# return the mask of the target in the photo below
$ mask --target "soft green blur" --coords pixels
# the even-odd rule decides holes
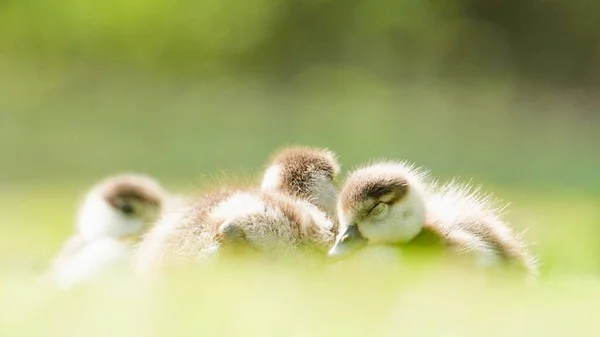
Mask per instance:
[[[600,302],[600,123],[598,92],[600,81],[600,30],[598,5],[583,2],[511,1],[260,0],[256,1],[70,0],[0,0],[0,295],[0,336],[297,336],[565,336],[598,336],[595,313]],[[401,276],[390,270],[369,269],[339,274],[282,270],[234,264],[211,270],[188,270],[156,285],[118,276],[65,295],[41,281],[49,260],[72,229],[78,200],[97,181],[116,172],[137,171],[154,175],[171,190],[196,194],[201,186],[242,176],[257,179],[272,152],[288,144],[328,147],[337,153],[345,171],[377,159],[409,160],[430,169],[435,177],[471,181],[511,205],[507,218],[524,235],[541,261],[542,277],[538,286],[524,289],[511,283],[491,286],[470,274],[447,268],[420,268],[419,262],[407,263]]]

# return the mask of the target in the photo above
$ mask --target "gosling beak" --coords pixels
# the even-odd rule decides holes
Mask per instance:
[[[331,257],[341,257],[349,254],[358,250],[367,244],[367,240],[362,236],[356,224],[352,224],[347,226],[343,233],[340,234],[334,245],[330,250],[328,254]]]

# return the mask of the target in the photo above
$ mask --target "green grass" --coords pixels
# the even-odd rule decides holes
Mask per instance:
[[[500,189],[497,194],[513,203],[508,217],[518,229],[528,229],[526,237],[535,243],[534,250],[542,262],[542,276],[537,286],[522,286],[510,279],[486,279],[460,268],[432,264],[413,256],[403,256],[401,262],[392,269],[384,264],[364,265],[348,265],[344,268],[322,270],[277,268],[254,263],[231,262],[215,266],[176,271],[164,279],[151,282],[119,274],[109,275],[95,283],[63,293],[42,281],[41,276],[48,260],[71,230],[73,213],[79,192],[76,188],[36,187],[6,189],[0,193],[0,220],[2,234],[0,241],[0,335],[5,336],[187,336],[289,336],[369,336],[373,335],[452,336],[596,336],[598,332],[596,314],[600,300],[600,280],[597,275],[600,258],[598,251],[599,200],[585,195],[558,195],[536,190]]]

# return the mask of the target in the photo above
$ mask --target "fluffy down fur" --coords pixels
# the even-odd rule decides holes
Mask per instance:
[[[208,193],[202,197],[190,202],[189,205],[178,210],[165,215],[151,228],[137,247],[135,253],[135,263],[137,270],[146,271],[169,265],[176,265],[188,262],[211,255],[217,251],[219,245],[218,234],[218,224],[210,221],[209,216],[214,208],[235,192],[235,190],[224,188]]]
[[[137,266],[141,271],[145,271],[163,267],[204,261],[208,257],[236,251],[241,247],[253,252],[279,259],[304,253],[314,249],[324,252],[333,241],[332,222],[315,206],[305,201],[294,199],[282,194],[265,192],[222,189],[216,192],[208,194],[179,213],[162,219],[148,234],[140,245],[137,252]]]
[[[265,172],[261,185],[261,190],[269,192],[281,192],[296,198],[309,201],[317,206],[332,218],[336,216],[335,206],[338,192],[335,181],[340,171],[340,167],[333,152],[328,150],[303,147],[291,147],[278,152]]]
[[[451,182],[443,185],[433,184],[427,202],[427,217],[425,229],[435,233],[450,247],[460,252],[475,256],[480,265],[492,265],[504,262],[516,263],[526,269],[528,273],[534,276],[538,274],[537,262],[520,235],[514,233],[508,224],[501,219],[506,207],[499,207],[491,196],[482,194],[478,190],[466,185]]]

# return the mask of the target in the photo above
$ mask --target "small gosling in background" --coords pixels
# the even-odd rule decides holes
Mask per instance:
[[[474,193],[467,187],[455,184],[439,185],[426,183],[427,173],[407,163],[380,163],[354,171],[348,178],[341,191],[338,203],[338,211],[341,229],[335,244],[328,254],[332,256],[341,256],[368,245],[386,244],[391,245],[408,243],[423,235],[435,236],[442,243],[453,250],[475,256],[478,263],[482,265],[494,265],[503,262],[516,262],[527,271],[529,275],[537,275],[536,261],[523,242],[500,217],[490,198]]]
[[[132,247],[146,228],[159,217],[161,211],[170,202],[167,194],[159,183],[148,176],[136,174],[124,174],[108,178],[95,186],[88,192],[83,201],[78,212],[76,226],[76,231],[65,243],[62,248],[52,261],[52,272],[59,286],[63,288],[69,288],[78,283],[92,278],[110,265],[127,258]]]

